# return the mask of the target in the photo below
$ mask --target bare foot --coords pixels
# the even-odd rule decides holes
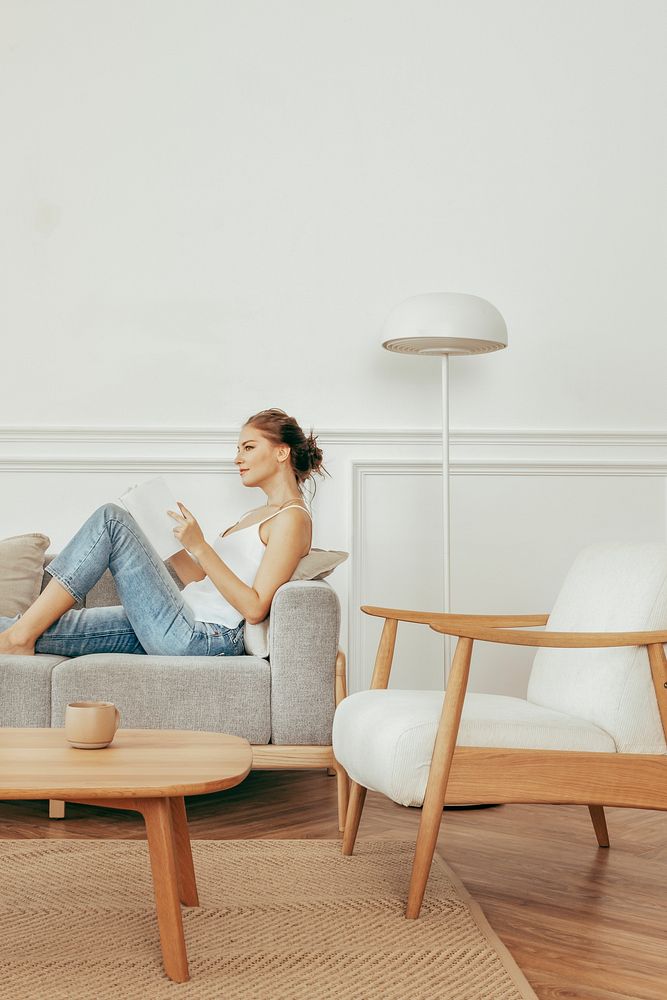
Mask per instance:
[[[29,656],[35,653],[34,643],[24,643],[14,640],[11,627],[0,634],[0,654],[11,655],[24,655]]]

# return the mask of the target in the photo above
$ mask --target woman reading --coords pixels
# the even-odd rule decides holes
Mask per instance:
[[[168,561],[185,586],[182,592],[132,516],[118,504],[106,504],[96,510],[46,569],[52,579],[27,611],[13,618],[0,617],[0,653],[20,655],[43,653],[72,657],[102,652],[190,656],[243,655],[243,623],[258,623],[268,615],[275,591],[290,579],[300,559],[311,550],[312,518],[302,496],[303,484],[316,473],[322,474],[322,453],[312,433],[306,436],[294,418],[275,407],[251,416],[241,430],[235,462],[244,486],[260,488],[266,496],[266,505],[249,512],[209,544],[193,514],[179,501],[179,510],[168,512],[174,523],[173,532],[184,548]],[[112,574],[122,606],[74,609],[108,568]]]

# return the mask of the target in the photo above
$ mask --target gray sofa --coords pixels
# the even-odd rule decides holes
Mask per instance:
[[[338,650],[340,611],[337,595],[325,581],[290,581],[277,590],[270,609],[269,656],[189,657],[118,654],[99,654],[70,658],[47,655],[28,657],[0,655],[0,725],[4,727],[62,727],[67,703],[77,700],[104,700],[116,703],[125,728],[166,728],[224,732],[244,737],[253,744],[253,768],[325,768],[337,771],[339,788],[339,821],[343,820],[346,803],[346,778],[333,757],[331,746],[332,719],[336,704],[345,693],[344,657]],[[108,571],[84,599],[87,608],[120,604],[111,575]],[[51,579],[45,572],[43,586]]]

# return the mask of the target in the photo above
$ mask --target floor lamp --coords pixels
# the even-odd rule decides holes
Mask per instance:
[[[442,374],[442,506],[443,528],[443,610],[450,613],[450,494],[449,471],[449,356],[483,354],[507,347],[507,328],[502,316],[490,302],[476,296],[458,293],[433,293],[418,295],[405,299],[392,309],[383,329],[383,347],[388,350],[404,354],[441,357]],[[450,662],[450,640],[448,635],[445,639],[444,660],[444,681],[447,682]]]

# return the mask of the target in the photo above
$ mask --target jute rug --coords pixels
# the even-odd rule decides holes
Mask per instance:
[[[523,975],[451,870],[436,855],[420,920],[406,921],[403,914],[414,844],[383,841],[360,841],[352,858],[341,858],[339,841],[193,841],[193,849],[201,906],[182,910],[192,980],[175,985],[163,974],[146,843],[124,840],[0,841],[0,999],[61,1000],[192,998],[223,1000],[520,1000],[536,998]]]

